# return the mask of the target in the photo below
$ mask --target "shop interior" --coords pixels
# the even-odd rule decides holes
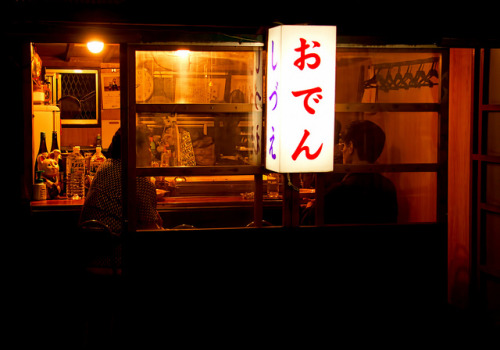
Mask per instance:
[[[237,52],[191,52],[184,50],[171,50],[166,52],[138,51],[136,67],[137,86],[136,91],[137,105],[144,106],[137,123],[146,125],[150,131],[153,157],[150,167],[175,168],[178,173],[167,170],[168,176],[155,177],[160,208],[170,211],[172,198],[182,199],[183,206],[213,205],[217,198],[224,197],[226,209],[242,198],[250,203],[245,203],[246,213],[241,220],[224,224],[212,222],[175,222],[195,226],[242,226],[252,222],[252,202],[255,185],[253,175],[189,176],[178,166],[261,166],[263,154],[257,151],[257,121],[262,116],[252,111],[252,76],[248,74],[258,56],[255,51]],[[439,164],[445,161],[439,147],[443,97],[443,76],[442,53],[437,50],[382,50],[344,49],[340,47],[337,52],[336,140],[348,123],[353,120],[365,119],[375,122],[385,130],[387,136],[384,150],[377,162],[382,172],[394,182],[398,191],[399,223],[436,221],[440,211],[437,198]],[[114,133],[120,126],[120,68],[119,45],[106,43],[100,53],[92,53],[85,43],[33,43],[33,49],[40,62],[40,76],[34,85],[34,105],[57,106],[60,110],[59,144],[63,154],[70,152],[74,146],[80,146],[82,153],[91,156],[98,145],[106,152]],[[281,174],[278,198],[266,192],[268,174],[264,174],[264,197],[267,201],[270,216],[263,219],[273,225],[281,225],[281,205],[275,199],[282,198],[285,179]],[[175,153],[175,144],[184,132],[189,136],[193,153],[181,160],[180,152]],[[306,202],[315,191],[313,175],[305,174],[300,179],[301,194]],[[335,171],[341,174],[347,171],[340,158],[335,160]],[[38,150],[38,132],[34,129],[33,158]],[[61,79],[64,75],[76,80],[66,83],[65,91],[61,90]],[[237,106],[245,113],[228,113],[228,107]],[[217,107],[220,113],[214,113],[206,109],[208,105]],[[180,106],[191,109],[186,113],[178,112]],[[164,109],[160,113],[152,107],[159,105]],[[84,76],[89,78],[91,83],[79,79]],[[393,107],[399,104],[404,105],[404,110]],[[46,94],[37,93],[48,89]]]

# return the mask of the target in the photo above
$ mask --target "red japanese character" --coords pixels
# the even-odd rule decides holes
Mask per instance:
[[[311,69],[315,69],[320,65],[321,59],[319,55],[315,53],[311,53],[307,54],[305,52],[310,46],[304,38],[300,38],[300,43],[301,43],[300,47],[296,48],[295,51],[300,53],[300,57],[296,60],[295,59],[294,65],[296,66],[301,70],[303,70],[305,65],[305,61],[311,58],[315,60],[314,63],[307,63],[307,66]],[[313,45],[313,48],[320,47],[320,43],[316,41],[312,41]]]
[[[313,101],[318,104],[321,98],[322,99],[323,98],[321,94],[318,93],[322,92],[322,90],[319,86],[315,88],[308,89],[306,90],[296,91],[292,91],[293,96],[297,97],[302,95],[306,95],[304,99],[304,107],[308,113],[313,114],[315,114],[315,110],[309,106],[309,99],[313,94],[317,94],[317,97],[313,97]]]
[[[308,146],[304,146],[304,144],[310,133],[307,129],[304,129],[304,134],[297,148],[293,154],[292,158],[295,162],[296,160],[302,151],[304,151],[307,159],[312,160],[316,159],[319,155],[320,154],[322,149],[323,144],[323,142],[315,153],[311,154]]]

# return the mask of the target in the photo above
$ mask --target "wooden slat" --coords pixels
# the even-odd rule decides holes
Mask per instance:
[[[357,165],[335,165],[334,172],[339,173],[355,172],[366,173],[377,172],[381,173],[396,172],[437,172],[439,169],[439,164],[435,163],[409,163],[407,164],[379,164]]]
[[[487,105],[483,105],[479,106],[480,111],[483,112],[496,112],[500,111],[500,105],[497,105],[489,104]]]
[[[246,175],[263,174],[263,168],[259,166],[248,166],[236,165],[234,166],[197,166],[173,167],[137,168],[136,171],[137,176],[200,176],[207,175],[205,176],[220,175]]]
[[[222,103],[220,104],[137,104],[136,107],[137,113],[214,113],[212,112],[221,113],[248,113],[254,110],[252,104],[236,103]]]
[[[500,163],[500,156],[493,156],[487,155],[473,154],[472,159],[474,160],[491,163]]]
[[[253,105],[240,103],[226,103],[222,104],[137,104],[137,113],[205,113],[209,112],[232,113],[247,113],[253,111]],[[439,112],[441,109],[441,104],[437,103],[340,103],[335,106],[335,112],[364,112],[368,113],[383,112]]]
[[[482,203],[479,206],[481,210],[485,210],[486,211],[500,214],[500,206],[490,204]]]
[[[73,43],[68,43],[67,46],[66,54],[65,59],[66,62],[70,62],[71,59],[74,55],[75,48],[75,44]]]
[[[441,109],[441,104],[437,103],[339,103],[335,105],[335,112],[365,112],[369,113],[382,112],[439,112]]]

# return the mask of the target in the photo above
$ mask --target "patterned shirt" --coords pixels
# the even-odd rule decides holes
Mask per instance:
[[[113,232],[122,233],[122,187],[121,183],[122,173],[121,160],[107,159],[104,163],[100,165],[92,182],[82,210],[80,221],[93,220],[97,220],[107,225]],[[146,228],[161,227],[162,224],[161,219],[156,209],[156,190],[154,185],[148,178],[142,177],[137,177],[136,185],[137,195],[135,200],[137,213],[137,224],[138,228]]]

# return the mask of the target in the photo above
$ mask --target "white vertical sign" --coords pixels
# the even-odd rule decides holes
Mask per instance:
[[[286,173],[309,172],[324,172],[333,171],[334,135],[336,26],[280,26],[269,29],[268,46],[267,83],[266,168],[273,171]]]

